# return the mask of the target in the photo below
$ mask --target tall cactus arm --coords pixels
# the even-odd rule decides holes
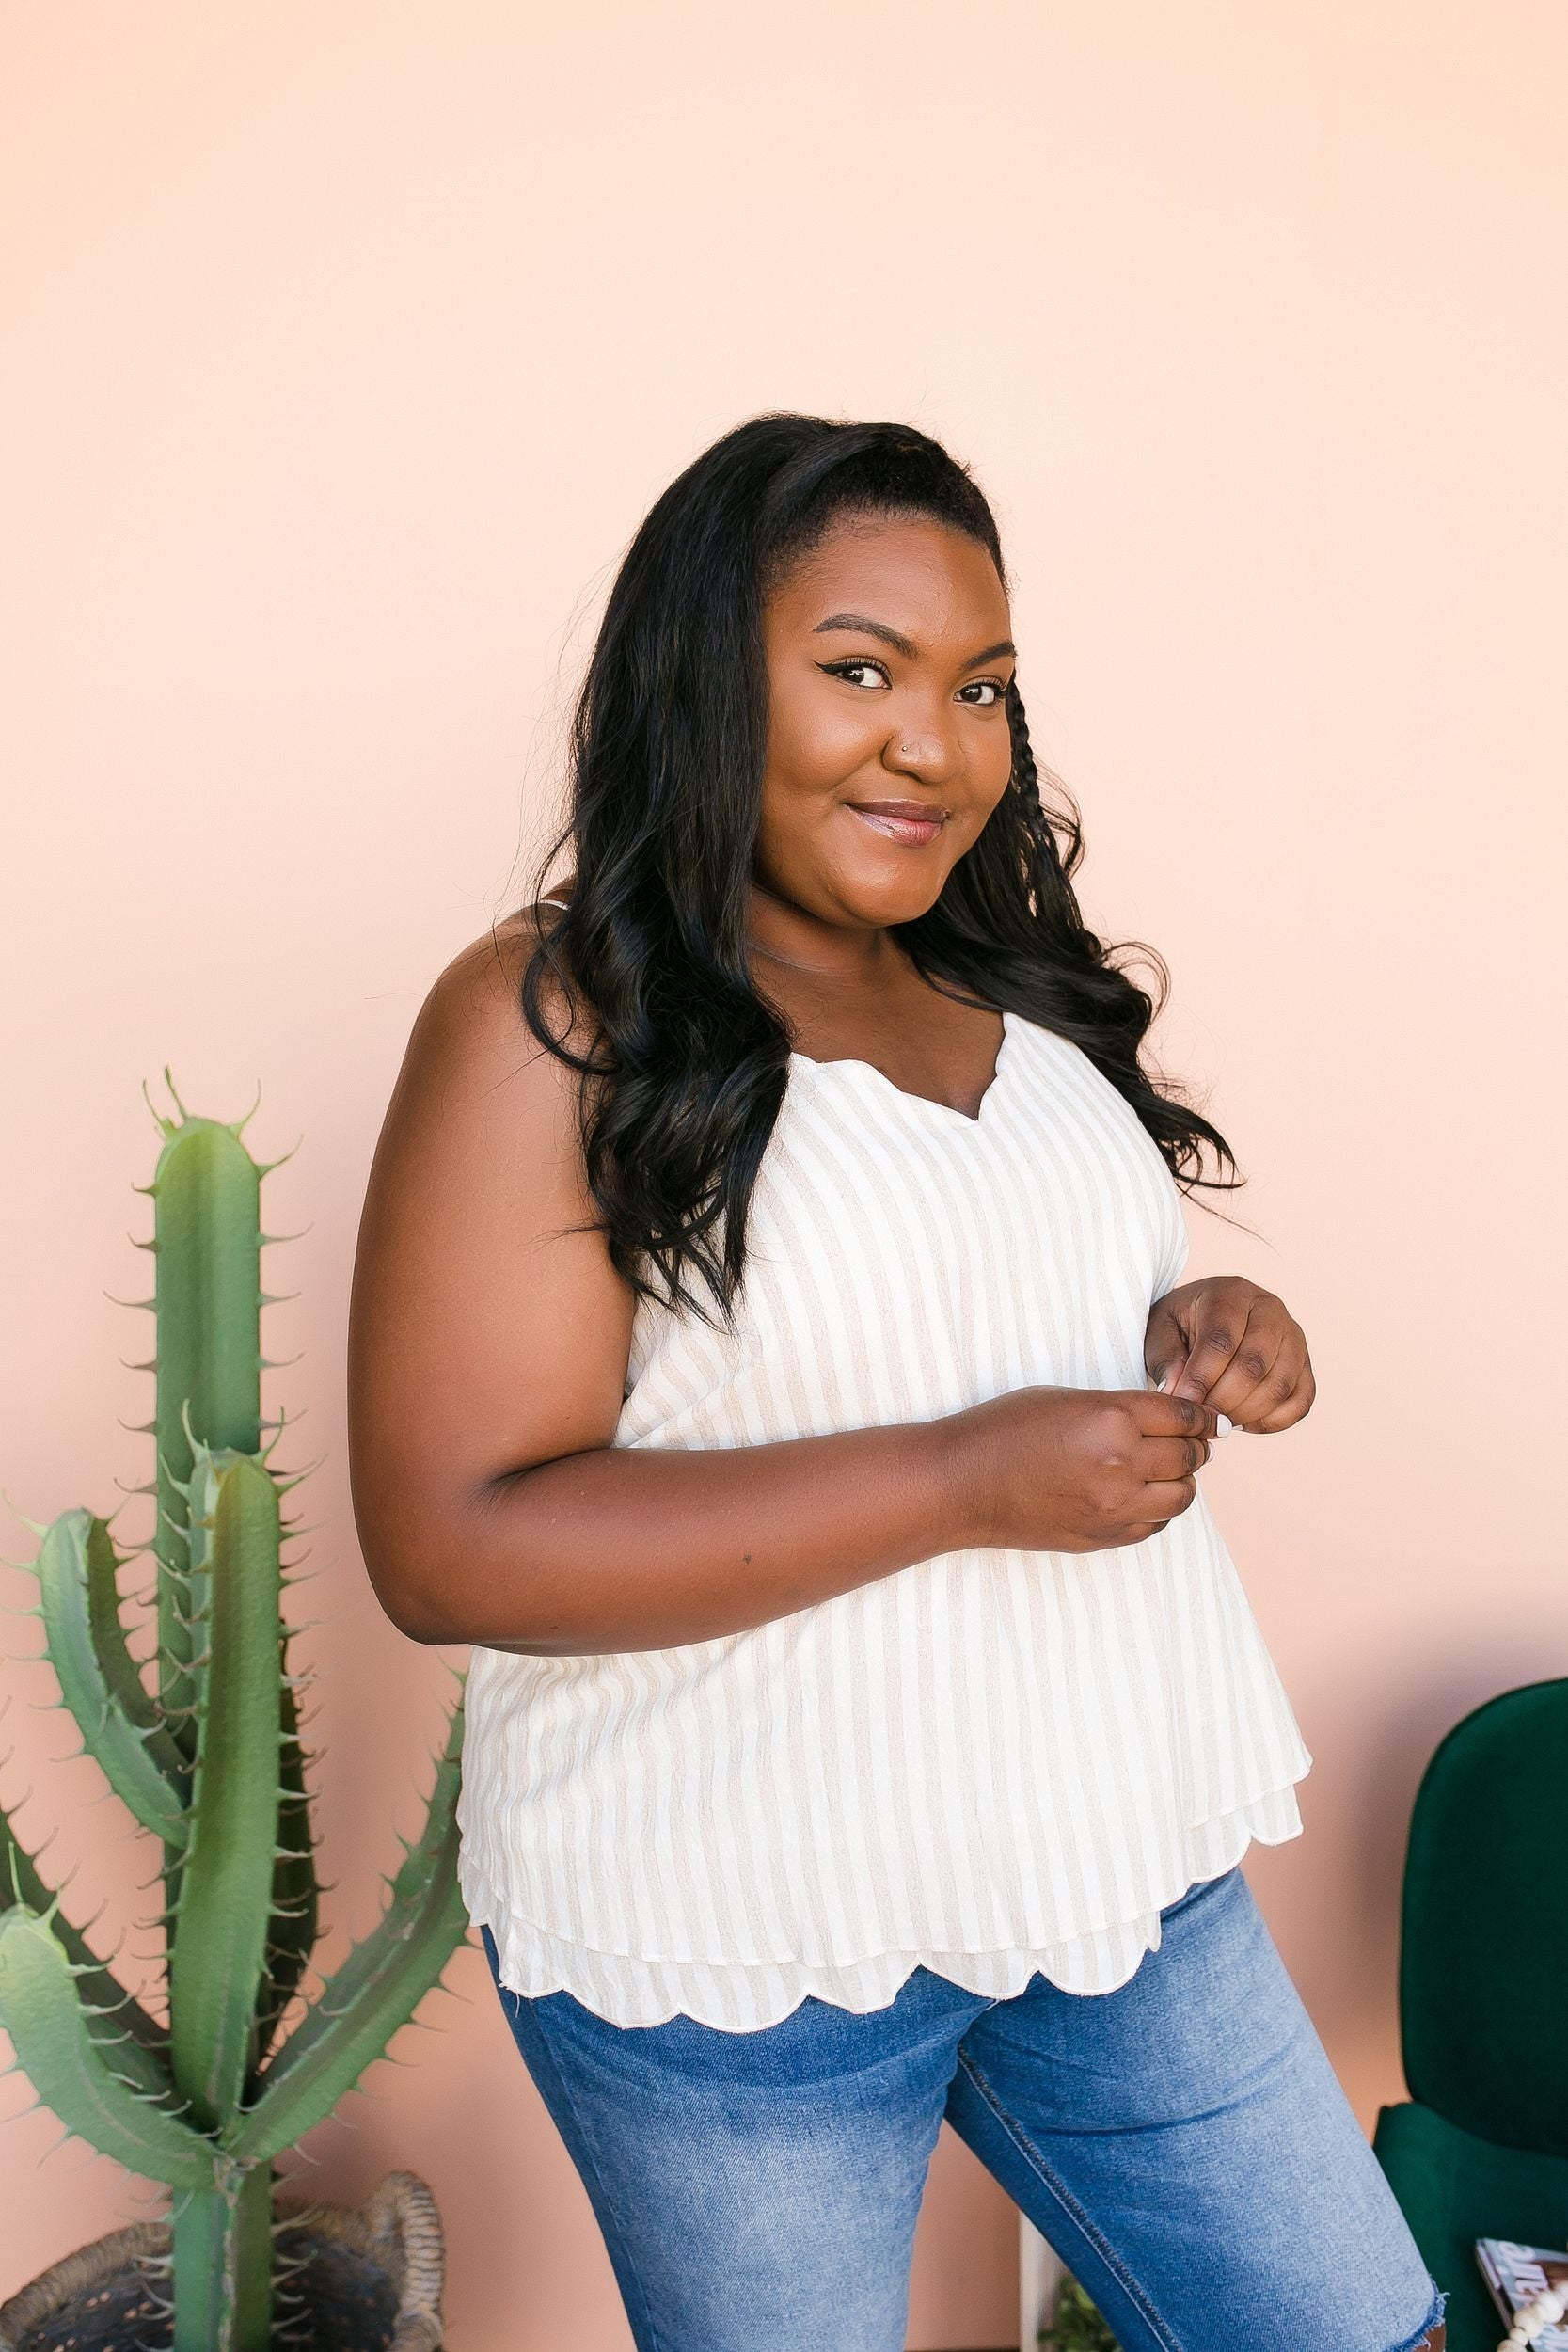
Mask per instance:
[[[135,1818],[171,1843],[183,1843],[187,1828],[182,1804],[183,1762],[129,1655],[120,1623],[115,1547],[106,1522],[82,1507],[64,1512],[45,1532],[35,1565],[48,1658],[84,1742]]]
[[[310,1805],[304,1780],[304,1754],[299,1735],[297,1704],[291,1682],[281,1683],[283,1740],[279,1780],[278,1841],[272,1892],[272,1915],[267,1932],[266,1969],[257,2024],[257,2061],[265,2062],[283,2015],[301,1980],[318,1936],[319,1891],[311,1833]],[[283,1664],[287,1671],[287,1645],[284,1641]]]
[[[19,2065],[31,2081],[40,2102],[53,2110],[72,2133],[139,2175],[179,2188],[211,2188],[219,2153],[212,2141],[124,2078],[89,2028],[67,1956],[46,1919],[23,1903],[0,1915],[0,2019],[12,2042]]]
[[[185,1673],[193,1644],[181,1619],[180,1575],[188,1565],[182,1533],[188,1525],[185,1487],[195,1457],[192,1438],[211,1448],[255,1454],[261,1442],[261,1358],[258,1341],[261,1284],[260,1182],[263,1173],[240,1139],[239,1125],[189,1115],[177,1121],[159,1117],[166,1138],[149,1190],[153,1196],[156,1343],[157,1527],[154,1545],[166,1573],[160,1581],[158,1642],[165,1708],[174,1720],[187,1758],[194,1756],[194,1720],[185,1713],[193,1699]]]
[[[420,1837],[411,1846],[391,1887],[391,1900],[374,1930],[355,1947],[263,2076],[260,2097],[221,2137],[236,2159],[254,2162],[277,2155],[327,2115],[415,2010],[467,1932],[468,1919],[456,1881],[457,1832],[454,1810],[460,1783],[463,1706],[461,1693],[453,1709]]]
[[[171,2057],[176,2083],[205,2130],[231,2120],[252,2069],[277,1849],[282,1719],[279,1677],[279,1498],[276,1483],[261,1459],[226,1453],[208,1456],[193,1472],[192,1503],[212,1529],[209,1644],[189,1836],[181,1879],[170,1974]]]
[[[167,2092],[173,2084],[166,2058],[167,2034],[132,1994],[126,1992],[83,1934],[55,1908],[51,1921],[54,1936],[66,1954],[92,2036],[109,2046],[116,2070],[150,2097]],[[15,1903],[44,1915],[57,1902],[5,1815],[0,1810],[0,1909]]]

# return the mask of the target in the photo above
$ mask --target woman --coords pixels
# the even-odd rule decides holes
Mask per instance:
[[[453,961],[420,1009],[377,1152],[359,1240],[351,1334],[351,1472],[366,1563],[387,1613],[417,1641],[470,1644],[460,1876],[514,2036],[594,2202],[639,2346],[668,2352],[895,2352],[904,2342],[910,2250],[929,2156],[944,2115],[1065,2258],[1130,2352],[1405,2352],[1444,2344],[1443,2296],[1427,2269],[1247,1890],[1241,1852],[1300,1832],[1294,1787],[1312,1762],[1196,1477],[1221,1430],[1284,1431],[1313,1401],[1307,1343],[1281,1301],[1238,1276],[1175,1287],[1188,1247],[1175,1175],[1223,1136],[1146,1076],[1138,1053],[1156,1009],[1085,926],[1069,878],[1083,847],[1074,820],[1042,811],[994,518],[965,468],[916,430],[772,413],[730,432],[672,484],[637,532],[615,580],[574,721],[573,769],[569,878]]]

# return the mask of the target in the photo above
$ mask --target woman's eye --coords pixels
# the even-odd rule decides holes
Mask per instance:
[[[856,673],[881,683],[889,683],[888,673],[881,663],[867,657],[857,657],[832,663],[818,665],[828,675],[842,677],[852,684],[857,684]],[[971,682],[959,691],[966,698],[978,693],[989,698],[983,701],[970,701],[970,707],[993,708],[1006,694],[1006,686],[1001,680],[984,679]],[[871,689],[857,685],[857,691],[865,691]]]

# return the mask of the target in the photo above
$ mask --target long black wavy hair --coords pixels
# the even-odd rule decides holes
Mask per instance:
[[[631,539],[614,580],[570,724],[570,813],[537,866],[534,898],[562,850],[574,852],[571,901],[539,908],[540,933],[522,973],[521,1010],[540,1043],[580,1073],[578,1108],[586,1179],[613,1264],[636,1293],[713,1317],[689,1279],[699,1277],[725,1324],[733,1326],[752,1184],[785,1089],[792,1037],[751,980],[747,950],[749,888],[759,815],[769,701],[761,617],[769,588],[844,515],[927,516],[980,542],[1007,585],[996,521],[966,466],[916,428],[770,411],[747,420],[716,441],[670,483]],[[1012,751],[1010,786],[927,913],[893,930],[920,975],[961,1001],[1017,1013],[1074,1041],[1130,1102],[1179,1180],[1208,1145],[1235,1171],[1234,1154],[1214,1125],[1151,1083],[1139,1049],[1169,990],[1164,960],[1140,941],[1160,979],[1157,1001],[1111,962],[1112,949],[1085,928],[1069,878],[1084,853],[1077,809],[1053,774],[1064,808],[1046,813],[1016,676],[1006,694]],[[558,1034],[546,1017],[546,979],[571,1024]]]

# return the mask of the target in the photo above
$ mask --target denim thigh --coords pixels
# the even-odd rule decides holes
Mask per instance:
[[[991,2005],[965,2032],[946,2110],[948,2120],[1053,2245],[1096,2301],[1127,2352],[1251,2352],[1272,2344],[1298,2352],[1412,2352],[1446,2306],[1238,1866],[1196,1886],[1162,1914],[1162,1941],[1127,1983],[1107,1995],[1071,1995],[1037,1975],[1019,1996]]]
[[[1237,1867],[1194,1887],[1162,1913],[1162,1940],[1127,1984],[1105,1995],[1072,1995],[1039,1975],[1009,2000],[978,1996],[921,1966],[883,2009],[861,2014],[809,1997],[774,2026],[729,2033],[680,2015],[656,2026],[622,2027],[562,1993],[526,1997],[499,1985],[492,1934],[480,1931],[509,2026],[592,2200],[641,2352],[903,2352],[912,2241],[931,2153],[944,2116],[1062,2256],[1105,2313],[1127,2352],[1243,2352],[1275,2342],[1299,2352],[1408,2352],[1438,2314],[1442,2300]]]
[[[862,2015],[810,1996],[776,2025],[745,2033],[717,2029],[680,2014],[654,2026],[622,2026],[600,2017],[565,1992],[525,1997],[499,1984],[494,1939],[486,1926],[481,1933],[513,2036],[584,2183],[608,2248],[638,2352],[903,2352],[913,2233],[962,2034],[986,2003],[924,1968],[903,1985],[894,2004]]]

